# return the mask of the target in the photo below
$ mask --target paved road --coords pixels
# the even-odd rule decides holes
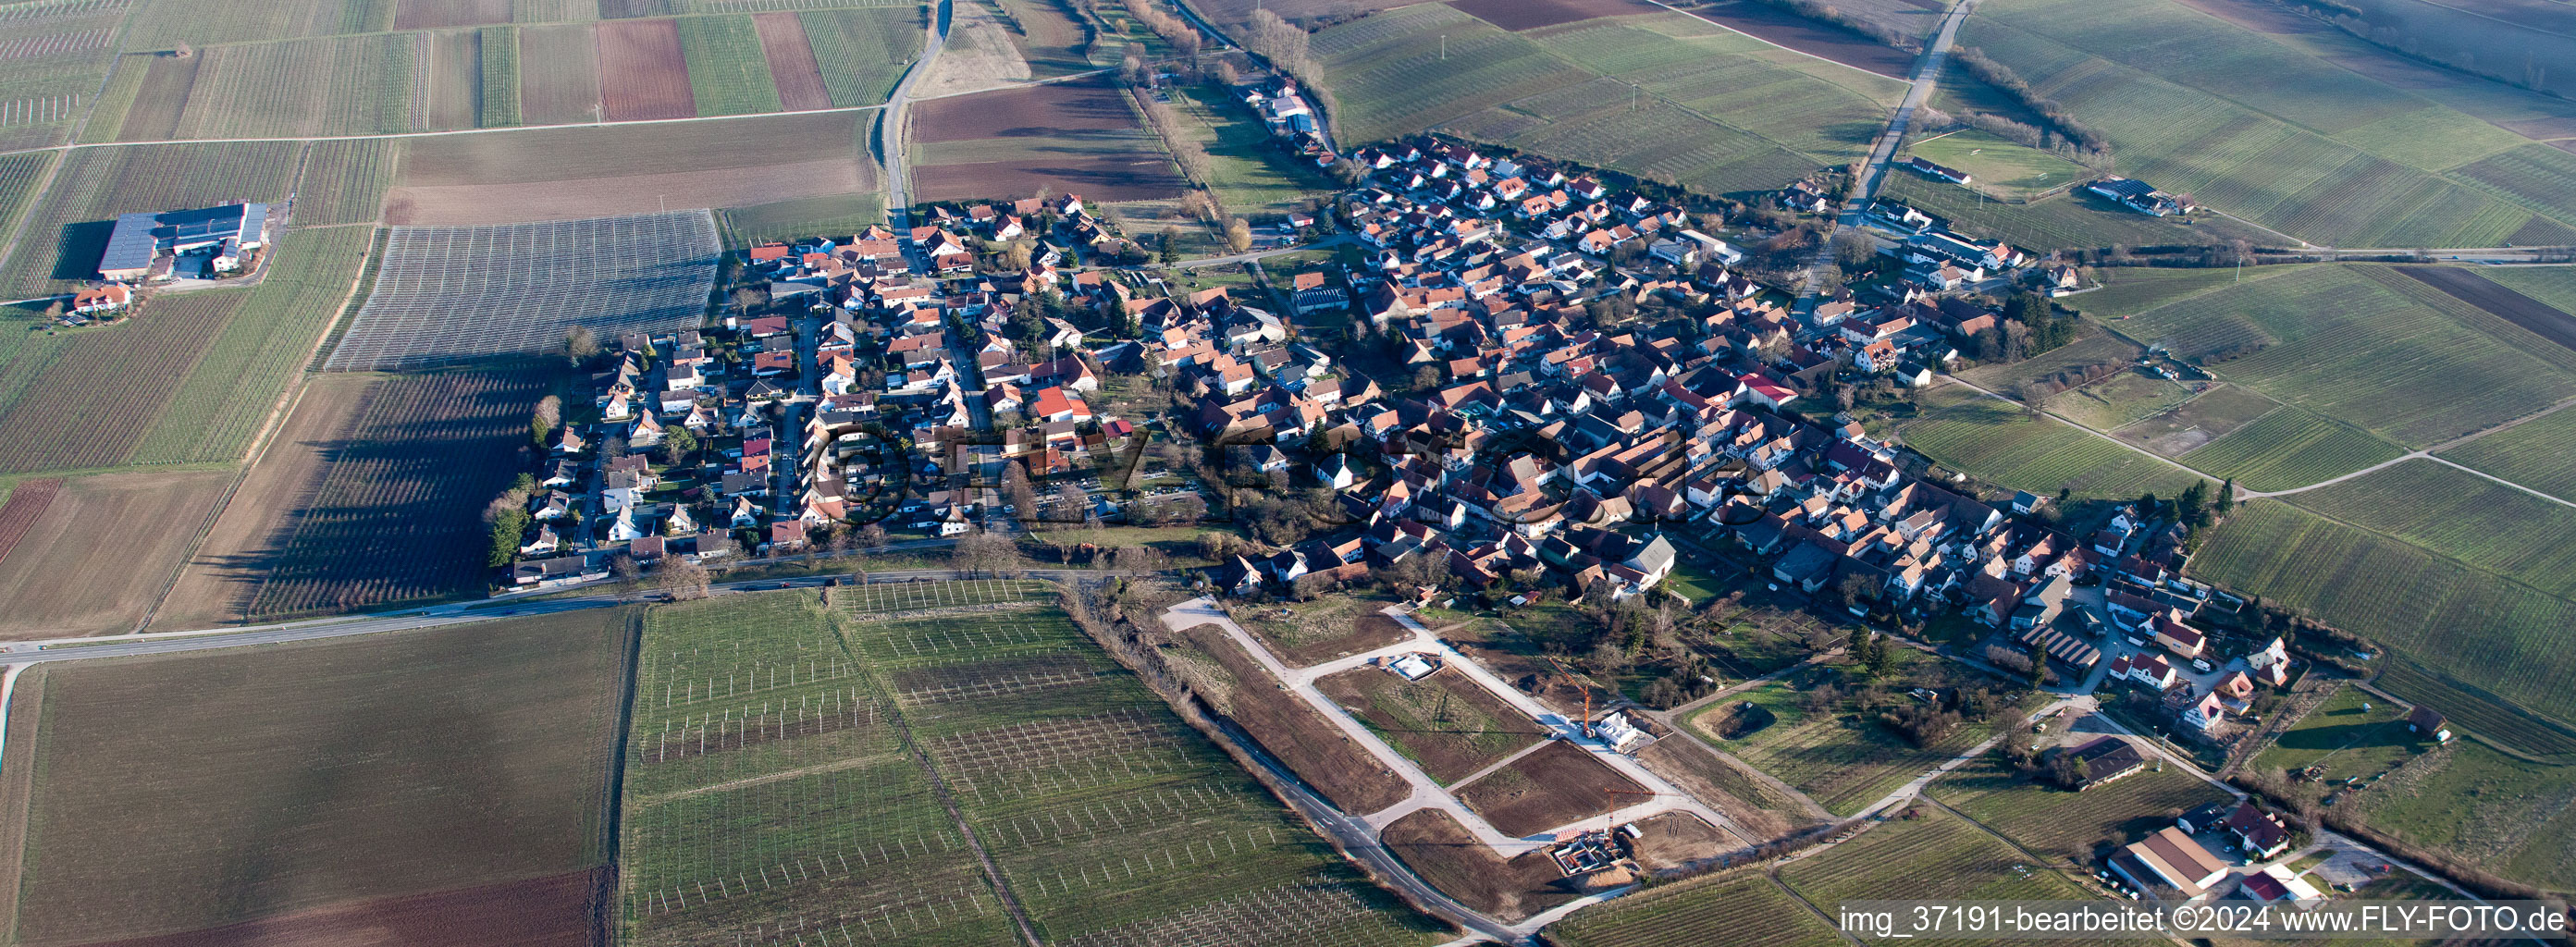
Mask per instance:
[[[1909,127],[1914,112],[1927,101],[1937,83],[1938,74],[1960,24],[1976,5],[1977,0],[1962,0],[1952,8],[1916,62],[1907,91],[1876,142],[1850,196],[1844,202],[1836,218],[1834,227],[1827,233],[1803,281],[1795,310],[1802,318],[1812,312],[1820,285],[1819,272],[1833,262],[1834,240],[1843,230],[1858,227],[1885,174],[1887,166]]]
[[[915,85],[930,68],[943,50],[953,15],[952,0],[940,0],[930,23],[923,51],[890,95],[877,124],[876,143],[884,176],[884,193],[889,218],[898,230],[909,226],[908,116],[906,112]]]

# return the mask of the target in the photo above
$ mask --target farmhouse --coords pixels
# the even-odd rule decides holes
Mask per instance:
[[[1906,162],[1905,167],[1929,178],[1963,186],[1969,185],[1972,175],[1963,171],[1946,167],[1920,157],[1913,157]]]
[[[2185,211],[2186,207],[2178,198],[2165,193],[2142,181],[2115,176],[2101,179],[2087,186],[2086,190],[2137,212],[2161,217]]]
[[[99,263],[99,273],[108,280],[130,282],[147,278],[164,279],[172,277],[174,257],[212,249],[214,269],[226,270],[238,267],[224,265],[224,261],[238,261],[240,254],[258,250],[267,242],[270,207],[260,203],[238,203],[196,210],[128,213],[118,217]]]
[[[122,309],[130,304],[131,294],[129,287],[118,283],[110,283],[103,286],[82,289],[73,294],[71,311],[83,315]]]
[[[2108,865],[2111,870],[2142,890],[2170,888],[2188,898],[2198,897],[2227,875],[2225,864],[2178,828],[2168,827],[2139,842],[2128,845],[2110,858]]]
[[[2078,791],[2086,791],[2144,770],[2147,762],[2134,745],[2116,736],[2101,736],[2083,744],[2060,751],[2083,764],[2084,777],[2077,787]]]

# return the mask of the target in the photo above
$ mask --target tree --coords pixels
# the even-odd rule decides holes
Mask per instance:
[[[685,465],[694,455],[700,446],[696,436],[685,427],[674,425],[668,428],[661,449],[666,463],[676,466]]]
[[[522,535],[530,518],[526,511],[513,507],[490,520],[490,549],[487,559],[487,566],[495,568],[509,566],[517,556]]]
[[[978,531],[960,539],[952,553],[952,561],[956,568],[968,572],[971,578],[978,573],[990,573],[997,576],[1016,570],[1023,562],[1015,541],[1009,537],[998,533]]]
[[[1248,251],[1252,244],[1252,234],[1249,224],[1240,217],[1229,218],[1225,225],[1225,240],[1230,251],[1238,254]]]
[[[564,342],[564,353],[569,363],[575,366],[583,365],[597,357],[600,352],[600,345],[591,330],[582,326],[572,326],[565,331]]]
[[[687,601],[707,598],[710,590],[710,576],[704,566],[689,558],[681,556],[665,557],[655,572],[656,585],[674,601]]]
[[[2066,789],[2080,789],[2089,777],[2089,766],[2086,761],[2070,752],[2060,751],[2048,763],[2049,778],[2057,785]]]
[[[2176,517],[2193,529],[2205,528],[2215,519],[2208,505],[2209,485],[2203,480],[2196,479],[2183,493],[2177,503]]]
[[[2228,478],[2221,487],[2215,501],[2215,510],[2218,515],[2223,516],[2231,512],[2235,502],[2235,491],[2232,478]]]
[[[1873,635],[1867,643],[1867,652],[1862,660],[1865,668],[1872,677],[1884,677],[1892,667],[1893,655],[1885,637]]]
[[[1067,483],[1059,491],[1056,497],[1058,522],[1078,522],[1087,519],[1091,510],[1090,495],[1077,484]]]
[[[1122,59],[1119,72],[1121,83],[1133,87],[1142,87],[1146,84],[1147,76],[1144,63],[1140,56],[1130,53]]]
[[[553,430],[560,422],[560,399],[553,395],[548,395],[538,401],[532,413],[530,425],[532,440],[537,447],[544,448]]]
[[[610,565],[619,601],[631,601],[642,586],[642,567],[630,554],[620,553],[612,558]]]
[[[880,523],[869,523],[857,527],[853,532],[852,538],[855,546],[862,549],[871,549],[886,546],[887,539],[886,532]]]

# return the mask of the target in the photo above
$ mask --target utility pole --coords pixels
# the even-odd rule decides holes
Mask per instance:
[[[1440,59],[1445,62],[1445,43],[1446,39],[1445,34],[1440,37]]]

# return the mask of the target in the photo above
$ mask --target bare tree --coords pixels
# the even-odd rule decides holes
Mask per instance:
[[[657,586],[674,601],[686,601],[704,599],[710,594],[710,575],[703,565],[687,557],[673,556],[665,558],[656,570]]]
[[[980,531],[961,538],[952,552],[952,562],[955,567],[966,572],[972,577],[979,573],[989,573],[998,577],[1017,571],[1023,563],[1016,542],[1009,537],[998,533]]]
[[[611,567],[618,598],[621,602],[631,601],[642,588],[642,568],[631,555],[620,553],[612,558]]]

